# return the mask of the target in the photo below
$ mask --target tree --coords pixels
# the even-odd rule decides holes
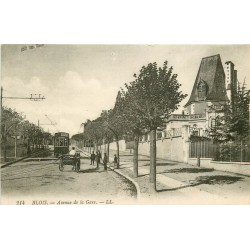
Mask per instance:
[[[22,122],[23,118],[23,115],[10,108],[4,107],[2,108],[1,121],[1,145],[3,145],[4,159],[5,162],[7,159],[7,142],[11,135],[15,135],[16,130],[18,125]]]
[[[213,139],[214,143],[218,145],[220,149],[218,155],[220,159],[227,158],[228,152],[227,148],[230,147],[229,154],[231,160],[231,156],[240,153],[240,160],[243,161],[243,146],[245,145],[249,147],[250,135],[249,112],[249,103],[250,99],[249,97],[250,91],[239,87],[236,93],[234,93],[234,102],[229,104],[223,105],[220,111],[220,115],[216,116],[214,121],[214,125],[209,131],[209,136]],[[234,142],[234,146],[232,151],[231,142]],[[212,108],[212,112],[216,112],[218,111]],[[222,143],[225,150],[220,150],[223,148],[221,147]],[[229,144],[226,143],[230,142]]]
[[[220,111],[220,115],[216,116],[215,120],[214,125],[209,131],[210,136],[212,137],[215,142],[220,143],[224,143],[230,141],[245,141],[249,142],[249,91],[244,90],[243,88],[239,88],[235,95],[234,100],[234,104],[223,105]],[[216,112],[216,110],[212,108],[212,112]]]
[[[102,119],[102,131],[103,135],[104,143],[107,144],[107,149],[105,150],[107,154],[107,158],[109,163],[109,158],[110,150],[109,152],[110,146],[110,144],[113,140],[113,133],[109,128],[107,122],[108,118],[107,115],[108,117],[108,112],[107,110],[103,110],[100,116]]]
[[[94,120],[91,122],[87,123],[86,127],[85,125],[85,130],[84,134],[94,143],[94,149],[98,150],[98,145],[101,141],[103,137],[102,128],[102,121],[101,117],[98,117],[98,118]]]
[[[121,107],[123,106],[122,102],[124,101],[122,97],[120,90],[117,95],[117,96],[114,108],[107,111],[102,112],[101,116],[104,122],[104,126],[113,133],[113,136],[115,139],[117,147],[117,168],[121,167],[120,166],[120,158],[119,145],[119,141],[122,137],[124,134],[126,130],[126,128],[125,124],[126,118]]]
[[[132,93],[128,91],[127,92],[122,89],[123,102],[120,102],[120,109],[122,113],[123,113],[125,118],[124,121],[124,125],[126,128],[126,132],[125,137],[133,139],[134,143],[133,148],[133,171],[134,177],[138,177],[138,156],[139,140],[140,136],[144,135],[145,133],[146,123],[138,113],[134,112],[133,97],[134,96],[130,94]]]
[[[250,127],[249,120],[249,100],[250,102],[249,94],[249,90],[245,90],[244,87],[238,89],[235,99],[234,107],[233,111],[229,116],[228,122],[230,132],[233,133],[234,139],[237,139],[241,141],[245,141],[249,142],[249,125]]]
[[[27,154],[30,154],[31,150],[30,146],[31,138],[30,131],[31,123],[28,121],[26,120],[22,122],[21,127],[21,133],[23,136],[25,141],[26,140],[27,142]]]
[[[164,117],[169,115],[179,107],[179,103],[187,96],[178,90],[181,85],[177,79],[177,74],[173,74],[173,67],[168,68],[168,63],[165,61],[162,68],[157,66],[157,62],[150,63],[145,67],[144,65],[140,71],[138,76],[134,73],[135,80],[129,84],[125,85],[126,89],[130,96],[130,100],[134,108],[133,111],[143,122],[150,133],[150,182],[156,190],[156,130],[164,125]]]
[[[77,133],[79,134],[75,134],[71,137],[71,141],[75,141],[76,142],[76,146],[80,148],[84,147],[85,145],[84,146],[83,142],[86,142],[86,137],[84,133]]]

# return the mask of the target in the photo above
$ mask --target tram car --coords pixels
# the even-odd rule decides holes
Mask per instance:
[[[59,133],[55,133],[54,138],[54,154],[57,158],[59,155],[68,154],[69,150],[69,133],[61,132],[57,132]]]

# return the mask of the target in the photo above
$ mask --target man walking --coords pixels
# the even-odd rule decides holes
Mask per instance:
[[[101,160],[101,154],[99,150],[97,153],[96,151],[96,158],[97,168],[95,169],[99,169],[99,165]]]
[[[93,151],[90,158],[91,160],[91,166],[93,162],[93,166],[94,164],[94,163],[96,156],[94,153],[94,151]]]
[[[107,164],[108,162],[107,155],[108,154],[104,153],[103,162],[104,166],[104,170],[107,170]]]

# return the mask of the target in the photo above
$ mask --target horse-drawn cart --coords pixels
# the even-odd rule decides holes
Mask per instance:
[[[59,160],[59,170],[62,171],[64,170],[64,166],[67,165],[71,165],[73,166],[72,171],[74,171],[79,172],[80,168],[80,153],[76,153],[74,156],[67,154],[61,155]]]

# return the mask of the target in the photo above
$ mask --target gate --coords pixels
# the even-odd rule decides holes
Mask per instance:
[[[213,144],[212,140],[199,140],[195,141],[190,141],[189,144],[189,158],[214,158],[215,153],[216,149],[216,145]]]

